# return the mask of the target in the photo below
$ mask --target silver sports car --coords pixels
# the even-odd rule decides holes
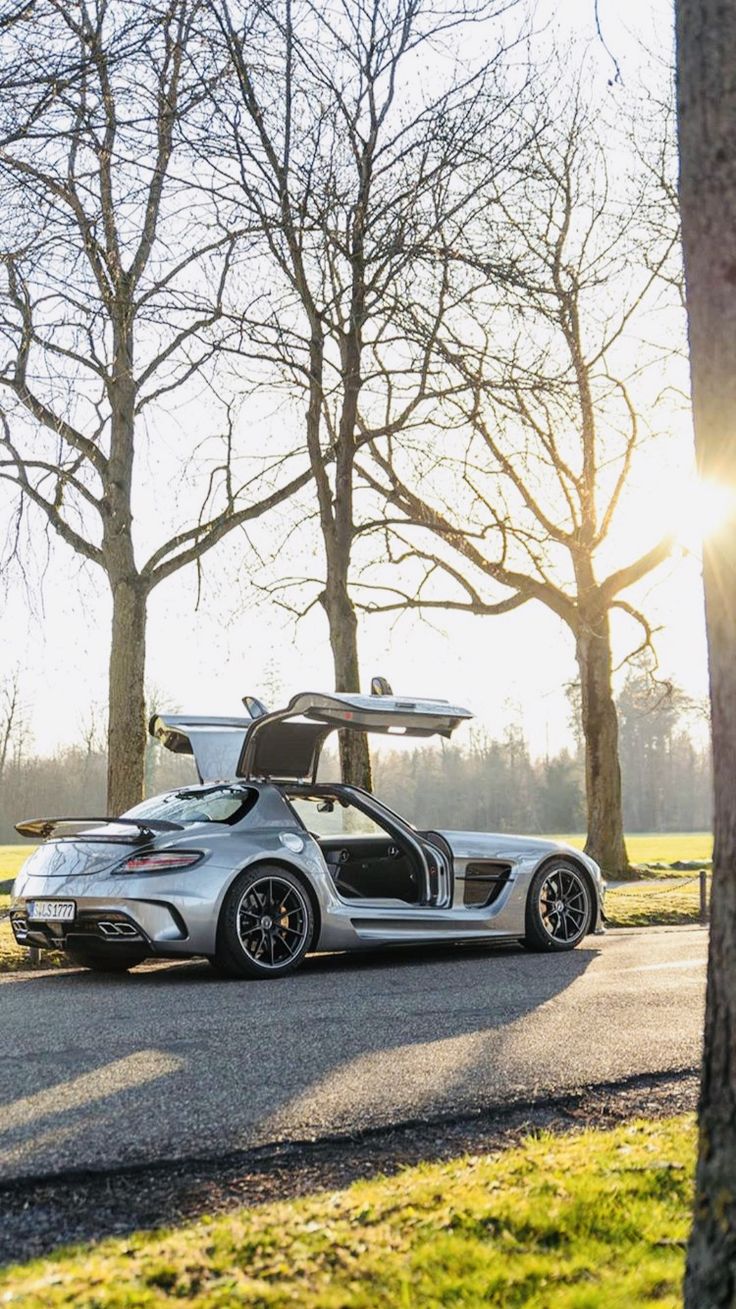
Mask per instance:
[[[71,962],[99,971],[123,971],[150,957],[206,956],[220,971],[235,977],[279,977],[295,969],[309,952],[349,951],[392,944],[516,940],[533,950],[568,951],[602,926],[603,879],[596,863],[578,851],[549,840],[459,831],[420,831],[371,794],[347,784],[316,782],[320,750],[334,729],[446,737],[471,713],[444,701],[394,697],[378,678],[377,695],[298,693],[283,711],[267,712],[259,701],[245,697],[246,719],[159,715],[150,722],[151,733],[173,752],[193,754],[201,783],[160,795],[115,818],[30,820],[17,824],[18,832],[44,841],[25,863],[12,889],[11,924],[18,944],[65,951]]]

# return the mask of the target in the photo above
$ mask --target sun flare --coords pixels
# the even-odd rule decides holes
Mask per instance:
[[[707,479],[695,478],[683,496],[682,503],[673,510],[672,530],[679,544],[689,550],[700,550],[705,542],[721,531],[736,514],[736,490],[733,486]]]

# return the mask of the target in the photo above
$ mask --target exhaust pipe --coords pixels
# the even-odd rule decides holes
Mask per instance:
[[[100,921],[98,924],[98,929],[105,937],[118,939],[122,937],[129,938],[140,938],[140,934],[137,929],[133,924],[122,921]]]

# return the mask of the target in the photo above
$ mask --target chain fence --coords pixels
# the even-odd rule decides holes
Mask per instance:
[[[640,890],[646,886],[646,898],[666,896],[678,891],[689,885],[699,884],[699,920],[703,925],[709,921],[708,881],[712,870],[702,867],[691,876],[683,878],[665,877],[660,879],[646,878],[622,882],[608,888],[606,895],[606,903],[614,895]],[[658,880],[667,881],[668,886],[656,886]]]

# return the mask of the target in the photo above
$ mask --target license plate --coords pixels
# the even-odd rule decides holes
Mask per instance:
[[[28,902],[27,909],[28,920],[65,921],[74,920],[76,908],[75,902],[71,901],[51,900],[33,900]]]

